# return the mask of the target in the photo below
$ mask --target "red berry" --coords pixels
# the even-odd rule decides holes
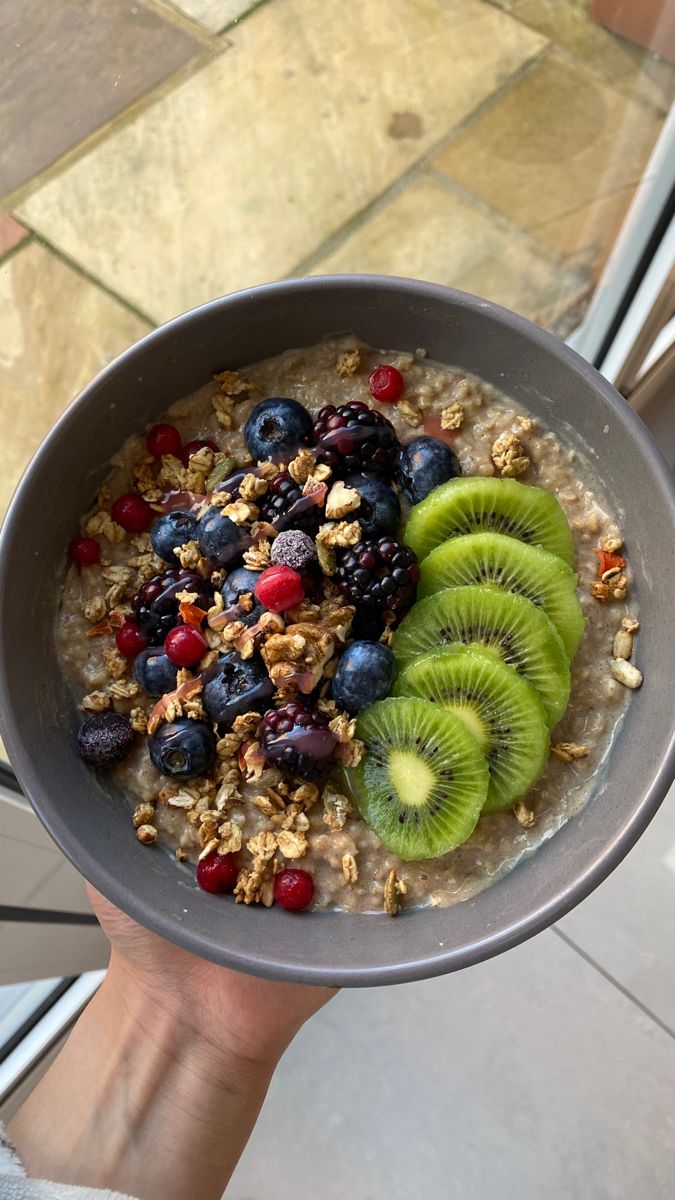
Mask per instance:
[[[187,443],[183,448],[181,454],[183,465],[187,468],[189,464],[189,460],[190,456],[206,446],[215,453],[218,452],[218,446],[212,440],[206,439],[196,439]]]
[[[159,459],[164,455],[180,456],[182,449],[182,438],[175,426],[167,423],[160,423],[153,426],[147,434],[146,443],[148,451],[155,459]]]
[[[371,395],[380,402],[389,403],[395,403],[403,393],[405,386],[403,375],[394,367],[389,365],[380,365],[373,370],[369,377],[369,387]]]
[[[301,577],[297,572],[286,566],[281,565],[268,568],[261,573],[255,588],[255,596],[266,608],[274,612],[282,612],[299,604],[304,597],[305,593]]]
[[[153,517],[153,513],[149,505],[138,494],[131,492],[119,496],[111,506],[111,516],[113,520],[128,532],[137,533],[144,532],[149,526]]]
[[[171,662],[180,667],[190,667],[196,664],[208,650],[208,643],[200,630],[192,626],[180,625],[174,628],[167,634],[164,646],[164,650]]]
[[[116,645],[121,654],[128,658],[135,658],[140,652],[148,647],[149,641],[145,633],[136,622],[127,619],[115,634]]]
[[[221,855],[215,850],[197,863],[197,882],[202,889],[211,893],[223,893],[231,890],[236,882],[239,868],[234,854]]]
[[[80,567],[83,566],[93,565],[99,562],[101,557],[101,546],[97,539],[90,537],[83,537],[72,540],[69,546],[69,553],[74,562]]]
[[[300,869],[290,868],[282,871],[274,877],[273,886],[273,897],[275,901],[288,911],[300,911],[304,909],[311,903],[314,893],[314,887],[312,876],[307,872]]]

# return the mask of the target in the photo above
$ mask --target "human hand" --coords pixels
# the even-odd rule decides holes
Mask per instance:
[[[301,1026],[336,993],[333,989],[274,982],[232,971],[200,959],[162,939],[134,922],[90,887],[89,892],[92,906],[112,946],[110,977],[121,997],[140,994],[155,1015],[159,1007],[180,1025],[193,1031],[211,1043],[219,1053],[225,1048],[249,1062],[276,1061]]]

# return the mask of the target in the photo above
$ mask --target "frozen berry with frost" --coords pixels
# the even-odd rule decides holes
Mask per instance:
[[[101,768],[109,768],[124,760],[131,751],[134,741],[134,732],[128,719],[122,715],[109,710],[95,715],[86,720],[80,728],[77,735],[79,750],[84,761],[93,766]]]
[[[317,551],[314,540],[306,533],[297,529],[291,529],[280,533],[273,541],[271,551],[270,558],[273,565],[289,567],[301,575],[308,573],[318,565]]]

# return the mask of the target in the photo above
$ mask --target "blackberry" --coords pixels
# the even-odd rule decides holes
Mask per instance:
[[[176,569],[167,571],[154,577],[142,586],[132,602],[138,624],[146,635],[152,645],[159,645],[163,643],[168,632],[177,625],[179,616],[179,601],[176,594],[185,591],[196,593],[197,599],[193,602],[200,608],[207,609],[213,604],[213,596],[206,582],[196,573],[186,569]]]
[[[271,479],[267,492],[260,500],[259,505],[260,519],[272,523],[277,530],[295,529],[314,534],[319,526],[320,511],[315,501],[310,497],[303,497],[302,487],[296,484],[288,472],[280,472]]]
[[[328,727],[329,720],[327,716],[311,710],[303,702],[289,701],[280,708],[268,711],[262,719],[257,735],[266,760],[292,773],[308,778],[316,777],[328,763],[338,742],[338,738]]]
[[[388,537],[361,542],[342,553],[334,580],[342,594],[354,604],[361,615],[376,615],[386,610],[397,612],[407,608],[413,603],[420,572],[416,556],[410,548]]]
[[[390,478],[394,476],[400,445],[393,425],[380,413],[357,400],[339,407],[325,406],[318,414],[314,429],[317,446],[317,461],[330,465],[334,475],[343,477],[352,473],[365,471]]]

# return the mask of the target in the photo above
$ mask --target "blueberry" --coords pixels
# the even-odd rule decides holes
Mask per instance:
[[[338,706],[353,714],[387,696],[392,686],[396,673],[396,662],[392,651],[384,644],[372,641],[356,641],[346,648],[341,657],[333,684],[333,697]]]
[[[266,669],[260,659],[242,660],[237,654],[232,653],[217,660],[207,672],[207,678],[202,695],[204,706],[211,720],[230,728],[236,717],[248,712],[262,709],[273,694],[274,688]]]
[[[175,779],[186,780],[205,774],[214,762],[216,751],[216,740],[211,728],[206,722],[187,718],[180,718],[173,722],[161,724],[156,733],[148,737],[148,747],[152,763],[163,774]]]
[[[134,732],[129,721],[125,716],[106,710],[86,720],[80,728],[77,735],[80,753],[85,762],[96,767],[109,768],[125,759],[131,751],[134,740]]]
[[[354,515],[361,527],[362,538],[371,538],[386,534],[393,534],[397,531],[401,518],[401,509],[399,499],[389,484],[376,476],[361,473],[349,476],[345,481],[346,486],[357,490],[361,498],[360,506]]]
[[[155,522],[151,531],[151,542],[155,554],[168,564],[174,565],[178,561],[174,549],[197,537],[198,520],[191,512],[176,509],[159,517]]]
[[[166,654],[158,646],[152,646],[138,654],[134,662],[134,673],[137,681],[146,693],[152,697],[158,697],[174,690],[177,685],[177,675],[178,667],[171,662]]]
[[[201,552],[219,566],[225,565],[241,553],[243,549],[241,531],[229,518],[222,515],[219,509],[210,507],[197,523],[196,536]]]
[[[237,604],[241,595],[248,594],[253,595],[253,607],[249,613],[242,613],[236,618],[248,626],[254,624],[262,614],[264,608],[255,598],[253,594],[256,585],[260,577],[260,572],[256,572],[244,567],[233,570],[221,588],[225,609]]]
[[[419,503],[433,490],[441,484],[461,474],[461,468],[458,458],[451,448],[438,439],[428,436],[420,436],[412,440],[401,448],[399,463],[399,474],[404,493],[413,504]]]
[[[310,413],[295,399],[272,397],[261,402],[252,410],[245,424],[244,435],[248,450],[255,461],[269,460],[288,463],[297,453],[301,447],[309,445],[313,438],[314,427]]]

